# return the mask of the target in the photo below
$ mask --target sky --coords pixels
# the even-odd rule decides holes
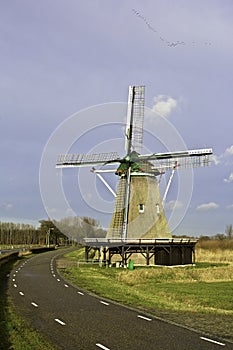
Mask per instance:
[[[53,147],[53,156],[70,150],[74,153],[124,151],[124,119],[129,85],[146,85],[145,106],[161,117],[162,125],[158,126],[156,117],[152,118],[148,112],[145,116],[145,149],[154,152],[183,150],[176,147],[184,145],[188,149],[213,148],[214,157],[210,167],[179,171],[182,175],[176,174],[167,197],[165,209],[174,234],[185,234],[197,236],[224,233],[226,226],[233,223],[233,120],[232,116],[233,104],[232,94],[233,80],[232,68],[233,50],[233,2],[229,0],[162,0],[131,0],[126,1],[98,0],[42,0],[38,1],[24,0],[0,1],[0,136],[1,168],[0,199],[0,221],[27,222],[35,224],[49,216],[56,219],[56,205],[50,201],[56,189],[51,190],[58,170],[53,171],[56,160],[48,157],[51,170],[43,162]],[[114,203],[102,186],[90,171],[78,174],[67,171],[63,176],[63,193],[67,206],[63,215],[71,214],[93,216],[104,226],[108,225]],[[115,187],[115,180],[109,179],[110,183]],[[160,182],[164,189],[165,178]],[[92,193],[92,185],[97,194]]]

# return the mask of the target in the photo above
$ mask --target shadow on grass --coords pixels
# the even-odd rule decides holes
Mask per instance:
[[[13,349],[9,338],[10,338],[8,327],[8,301],[7,292],[9,280],[9,275],[17,259],[18,258],[14,258],[6,262],[1,264],[0,267],[0,326],[1,334],[0,349],[8,350],[9,349]]]

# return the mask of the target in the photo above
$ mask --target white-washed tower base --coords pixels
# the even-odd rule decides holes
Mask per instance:
[[[156,178],[153,174],[141,173],[131,173],[130,180],[130,196],[128,212],[128,220],[127,237],[128,239],[135,238],[171,238],[171,235],[163,207]],[[116,238],[120,239],[122,234],[122,230],[124,207],[124,196],[123,196],[125,185],[125,179],[124,177],[120,179],[118,186],[115,207],[110,226],[106,238]]]

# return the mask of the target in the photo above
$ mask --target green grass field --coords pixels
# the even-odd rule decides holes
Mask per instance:
[[[89,264],[77,264],[77,260],[83,259],[83,250],[79,250],[67,254],[58,262],[58,266],[62,275],[73,283],[96,294],[132,307],[138,308],[152,315],[170,320],[215,336],[233,341],[233,265],[226,263],[197,263],[197,267],[178,267],[174,268],[162,267],[137,267],[133,270],[118,268],[107,268]]]

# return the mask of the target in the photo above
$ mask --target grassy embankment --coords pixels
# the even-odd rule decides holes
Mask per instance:
[[[197,262],[196,267],[177,267],[173,268],[163,267],[137,267],[133,270],[117,268],[102,268],[96,265],[77,264],[77,259],[83,260],[83,250],[75,251],[65,255],[65,259],[61,259],[58,263],[61,272],[66,278],[80,287],[112,300],[137,308],[152,315],[166,319],[201,331],[215,336],[233,341],[233,300],[232,296],[233,286],[233,241],[228,241],[227,245],[218,241],[199,242],[196,250]]]
[[[6,350],[10,349],[19,350],[53,350],[54,348],[38,334],[38,332],[31,328],[27,321],[20,316],[15,305],[9,296],[7,291],[10,281],[8,276],[10,272],[19,262],[19,261],[10,261],[1,265],[0,266],[0,330],[1,334],[0,341],[0,349]]]

